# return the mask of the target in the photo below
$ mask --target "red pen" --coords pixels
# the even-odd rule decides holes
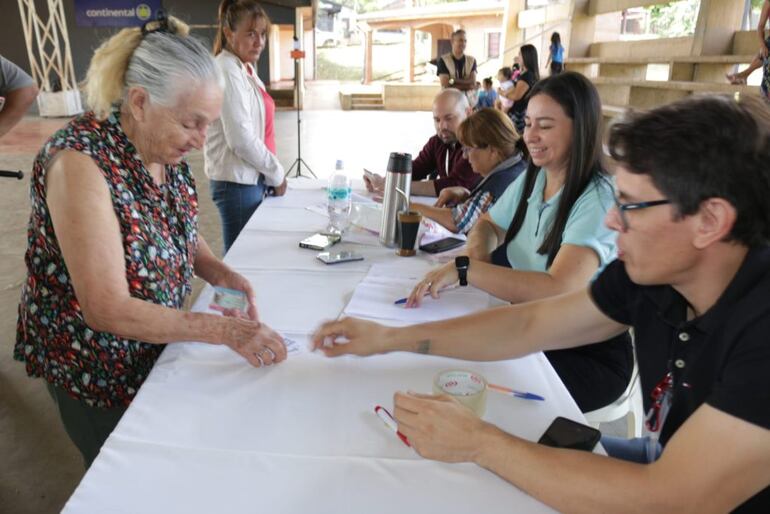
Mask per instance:
[[[407,437],[399,431],[396,421],[386,408],[378,405],[373,409],[377,415],[384,423],[387,426],[396,433],[403,443],[409,447],[411,447]]]

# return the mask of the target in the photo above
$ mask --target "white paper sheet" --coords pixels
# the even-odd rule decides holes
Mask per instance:
[[[376,319],[387,319],[417,323],[427,322],[458,317],[485,309],[489,307],[490,298],[487,293],[473,288],[458,288],[441,292],[439,299],[425,297],[420,308],[406,308],[404,304],[395,305],[395,301],[406,297],[415,285],[414,280],[389,277],[367,276],[356,288],[350,301],[344,310],[344,314],[350,316],[363,316]]]

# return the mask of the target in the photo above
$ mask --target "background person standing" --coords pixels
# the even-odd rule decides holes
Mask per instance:
[[[256,64],[265,46],[271,21],[260,5],[252,0],[223,0],[219,7],[219,26],[213,49],[217,63],[225,78],[224,98],[221,117],[210,125],[204,151],[205,171],[211,182],[211,194],[222,220],[224,251],[226,253],[252,215],[264,199],[268,186],[274,187],[276,197],[285,194],[286,184],[284,169],[277,159],[274,128],[275,104],[256,72]]]
[[[437,61],[437,74],[440,80],[442,89],[449,87],[465,91],[471,90],[475,87],[476,81],[477,64],[475,58],[464,53],[467,44],[466,33],[463,29],[459,29],[452,33],[451,38],[452,51],[439,57]]]
[[[560,34],[557,32],[553,32],[551,38],[551,44],[549,48],[549,55],[546,64],[547,69],[550,65],[550,75],[555,75],[561,73],[563,70],[564,52],[564,48],[561,43]]]

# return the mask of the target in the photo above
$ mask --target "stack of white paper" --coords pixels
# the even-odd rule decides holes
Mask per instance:
[[[397,277],[383,275],[384,268],[374,266],[369,274],[356,287],[350,301],[344,311],[345,315],[378,320],[390,320],[407,323],[418,323],[442,320],[461,316],[486,309],[490,306],[490,295],[472,287],[451,289],[440,292],[440,298],[425,297],[419,308],[406,308],[403,303],[398,304],[394,302],[407,296],[416,284],[414,277]]]

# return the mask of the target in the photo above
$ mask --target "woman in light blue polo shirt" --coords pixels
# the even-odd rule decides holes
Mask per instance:
[[[567,72],[538,82],[532,89],[523,137],[531,158],[527,172],[520,175],[488,212],[481,217],[468,236],[468,259],[460,258],[429,273],[415,288],[406,306],[417,306],[427,291],[436,297],[440,289],[459,281],[458,267],[467,267],[467,282],[509,302],[524,302],[557,295],[585,287],[598,270],[616,257],[615,234],[604,225],[604,217],[613,205],[613,187],[601,164],[601,142],[600,138],[601,104],[595,87],[583,75]],[[547,357],[583,412],[597,409],[617,399],[628,385],[633,367],[633,359],[630,338],[627,333],[610,340],[574,349],[545,352]]]

